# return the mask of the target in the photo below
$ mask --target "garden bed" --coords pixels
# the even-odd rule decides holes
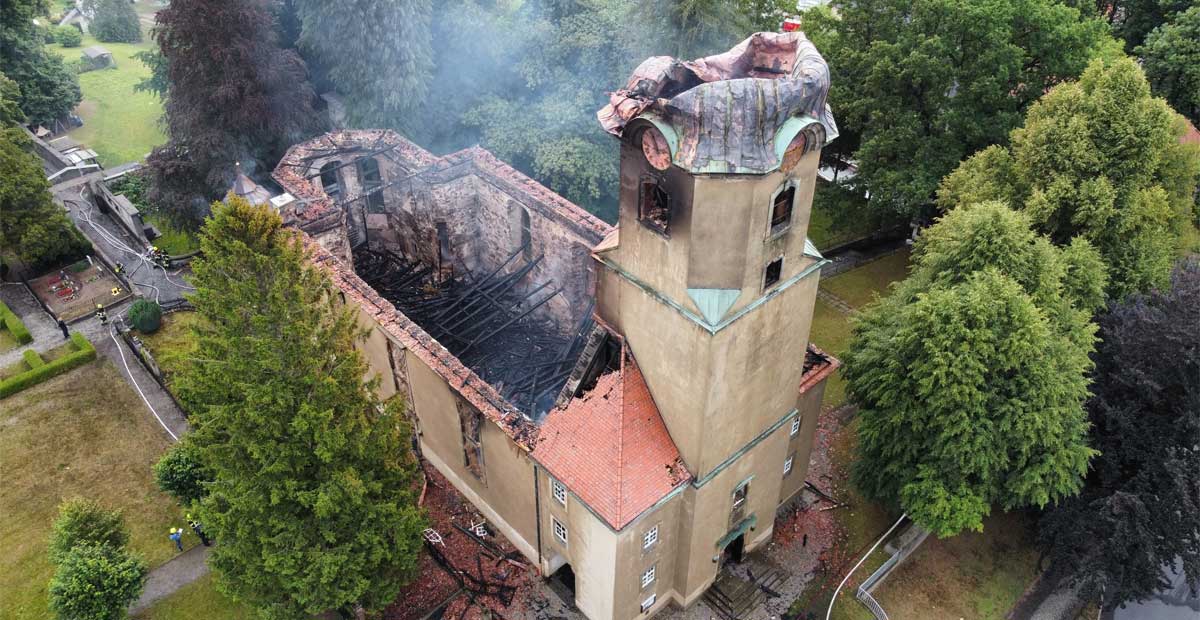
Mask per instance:
[[[66,351],[60,347],[54,350],[56,356],[51,360],[43,359],[36,351],[29,349],[23,352],[23,369],[11,374],[7,372],[0,384],[0,399],[10,396],[96,359],[96,351],[93,345],[79,333],[72,333]]]

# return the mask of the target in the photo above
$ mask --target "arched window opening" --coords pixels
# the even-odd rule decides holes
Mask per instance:
[[[340,196],[341,188],[338,175],[338,170],[340,166],[340,162],[336,161],[330,161],[323,165],[320,170],[320,179],[323,190],[330,198],[336,198]]]
[[[384,205],[384,197],[382,187],[383,183],[378,161],[373,157],[365,157],[357,161],[359,178],[363,194],[367,197],[367,206],[369,211],[381,211]]]

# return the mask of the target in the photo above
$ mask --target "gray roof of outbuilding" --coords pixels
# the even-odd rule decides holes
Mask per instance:
[[[111,52],[102,46],[92,46],[82,50],[82,53],[90,58],[96,58],[111,55]]]

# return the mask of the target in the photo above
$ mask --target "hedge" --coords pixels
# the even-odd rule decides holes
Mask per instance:
[[[37,352],[31,349],[27,349],[22,354],[24,360],[30,369],[35,369],[45,365],[44,361]]]
[[[76,350],[58,359],[9,378],[0,382],[0,398],[4,398],[45,381],[96,359],[96,351],[93,345],[79,333],[72,333],[70,339]]]
[[[3,323],[3,327],[7,329],[20,344],[27,344],[33,340],[32,336],[21,320],[2,302],[0,302],[0,323]]]

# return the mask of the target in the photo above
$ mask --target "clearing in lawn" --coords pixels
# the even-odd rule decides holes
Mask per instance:
[[[57,44],[47,45],[47,49],[58,54],[71,64],[77,61],[83,48],[99,45],[109,50],[115,63],[115,68],[90,71],[78,75],[83,98],[75,112],[82,118],[84,125],[68,132],[68,136],[96,151],[101,166],[110,168],[126,162],[139,161],[155,147],[164,143],[167,139],[158,122],[163,113],[162,103],[154,93],[134,91],[134,85],[150,76],[149,68],[132,56],[141,51],[154,49],[154,44],[148,36],[140,43],[100,43],[90,35],[84,35],[82,46],[77,48],[64,48]]]
[[[883,297],[888,294],[890,284],[902,280],[907,276],[909,259],[911,251],[906,247],[895,252],[866,263],[846,272],[821,281],[819,286],[856,309],[861,309],[874,301],[876,295]]]
[[[971,618],[981,620],[1002,620],[1037,574],[1037,552],[1033,547],[1034,519],[1022,512],[993,515],[985,520],[983,533],[966,532],[947,539],[931,536],[874,591],[874,596],[889,615],[898,618],[934,617],[941,618]]]
[[[91,363],[5,399],[0,417],[0,471],[5,472],[0,494],[0,553],[6,569],[0,572],[0,618],[22,620],[53,618],[47,606],[47,585],[54,570],[46,555],[47,541],[60,502],[73,497],[86,497],[122,511],[131,534],[130,548],[142,555],[153,569],[177,553],[166,537],[169,526],[185,526],[180,508],[154,485],[151,468],[170,443],[135,393],[106,360]],[[198,543],[190,534],[184,538],[185,547]]]
[[[174,374],[183,369],[193,345],[191,328],[198,319],[198,314],[190,311],[181,311],[163,315],[161,327],[152,334],[142,334],[138,336],[150,351],[159,367],[163,372],[169,385]]]

